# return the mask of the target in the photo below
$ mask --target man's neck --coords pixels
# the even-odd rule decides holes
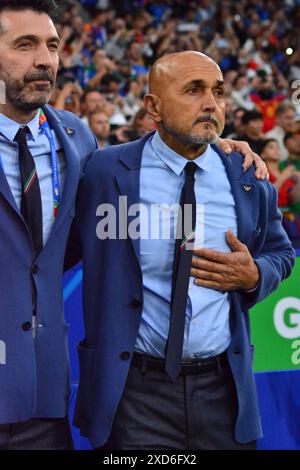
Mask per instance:
[[[28,112],[23,112],[8,105],[0,105],[0,113],[19,124],[26,124],[32,120],[36,115],[38,111],[38,109]]]

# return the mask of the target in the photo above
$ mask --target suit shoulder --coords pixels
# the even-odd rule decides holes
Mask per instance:
[[[260,195],[265,197],[270,200],[271,200],[277,197],[277,193],[276,189],[267,179],[263,180],[258,180],[255,175],[255,171],[256,169],[254,163],[253,163],[248,170],[244,172],[244,180],[248,180],[249,184],[255,184],[259,191]],[[244,159],[243,155],[237,152],[233,152],[230,156],[233,160],[233,164],[239,165],[241,172],[243,171],[242,167],[243,159]]]
[[[101,173],[103,175],[112,175],[116,173],[121,166],[121,163],[119,162],[119,158],[125,149],[126,144],[119,145],[109,146],[105,148],[95,150],[91,156],[85,169],[85,177],[92,177]]]
[[[112,145],[95,151],[88,162],[85,173],[92,177],[96,171],[99,176],[99,173],[104,176],[115,175],[119,174],[128,169],[127,167],[128,161],[134,159],[137,169],[140,165],[138,162],[142,154],[144,145],[148,137],[147,136],[138,140],[117,145]],[[126,159],[127,163],[124,163],[124,159]]]
[[[77,116],[73,113],[65,110],[53,110],[56,112],[64,126],[69,126],[84,132],[91,134],[91,130],[89,128],[86,123],[85,123]]]

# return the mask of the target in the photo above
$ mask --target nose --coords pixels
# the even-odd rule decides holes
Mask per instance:
[[[43,44],[36,48],[35,59],[34,64],[36,68],[43,67],[48,69],[51,68],[52,62],[53,64],[53,59],[49,50],[46,44]]]
[[[207,89],[203,95],[202,94],[201,110],[205,113],[212,113],[216,111],[216,106],[215,99],[211,90]]]

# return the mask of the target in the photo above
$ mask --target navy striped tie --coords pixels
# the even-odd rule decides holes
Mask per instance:
[[[43,248],[43,233],[41,196],[39,182],[34,160],[27,144],[26,133],[30,132],[27,126],[25,127],[21,127],[17,133],[14,140],[19,144],[19,164],[22,188],[21,201],[21,213],[28,227],[32,239],[35,255],[37,256]]]

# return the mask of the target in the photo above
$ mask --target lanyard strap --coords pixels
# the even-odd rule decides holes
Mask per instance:
[[[56,148],[54,138],[45,115],[42,109],[40,107],[39,112],[39,124],[40,128],[47,137],[49,141],[51,152],[52,179],[53,199],[53,215],[56,219],[57,211],[60,201],[60,186],[59,181],[58,162]]]

